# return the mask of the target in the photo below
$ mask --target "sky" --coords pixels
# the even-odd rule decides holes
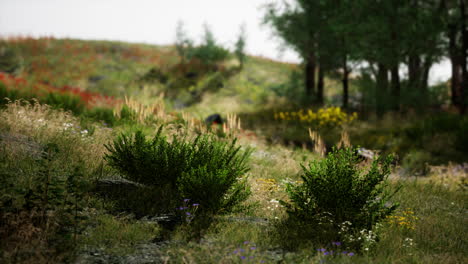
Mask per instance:
[[[280,41],[274,37],[270,28],[261,23],[264,12],[261,8],[264,4],[273,0],[0,0],[0,36],[12,36],[24,35],[37,37],[46,36],[104,40],[115,40],[131,42],[165,45],[175,43],[175,31],[178,21],[184,22],[186,31],[191,38],[198,42],[202,34],[204,23],[208,24],[217,40],[224,46],[232,48],[238,36],[240,25],[245,24],[247,33],[247,53],[251,55],[257,55],[288,62],[300,62],[299,56],[291,50],[280,51]],[[450,74],[450,66],[447,61],[432,68],[430,76],[431,83],[441,80],[446,80]]]

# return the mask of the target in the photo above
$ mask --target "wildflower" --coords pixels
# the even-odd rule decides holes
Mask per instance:
[[[196,206],[195,207],[200,205],[198,203],[194,203],[193,205],[192,203],[192,206]]]
[[[346,255],[350,256],[352,256],[356,255],[352,252],[351,252]]]

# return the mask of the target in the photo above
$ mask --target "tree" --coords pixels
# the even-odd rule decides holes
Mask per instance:
[[[305,66],[304,70],[305,80],[305,94],[310,97],[316,96],[315,87],[315,78],[317,63],[317,37],[319,25],[319,10],[316,6],[316,1],[308,1],[298,0],[295,6],[285,3],[281,6],[271,3],[266,6],[266,13],[264,17],[264,23],[272,26],[276,34],[283,42],[286,45],[293,48],[303,59]]]
[[[387,110],[399,111],[403,106],[420,107],[428,103],[428,80],[430,67],[442,58],[446,52],[444,48],[444,15],[448,16],[452,30],[451,39],[451,52],[453,59],[457,61],[457,78],[453,78],[453,85],[457,100],[466,102],[464,90],[459,88],[466,78],[466,51],[464,37],[466,30],[466,0],[393,0],[389,1],[375,0],[295,0],[293,4],[285,3],[281,6],[272,4],[267,5],[264,22],[272,26],[277,36],[281,38],[285,44],[297,51],[304,60],[306,81],[306,94],[315,96],[317,103],[323,102],[323,78],[328,71],[340,69],[342,73],[343,95],[342,105],[346,109],[349,98],[349,75],[355,65],[369,65],[375,81],[375,112],[380,116]],[[408,79],[403,79],[399,72],[405,64],[408,69]],[[317,89],[314,88],[317,65],[319,69]],[[452,5],[446,15],[443,11],[448,2]]]
[[[245,51],[246,39],[246,31],[245,24],[242,24],[240,27],[240,31],[238,37],[238,38],[235,44],[235,50],[234,52],[239,62],[239,67],[242,71],[246,57]]]
[[[184,23],[182,21],[178,21],[176,29],[176,42],[175,44],[177,52],[183,63],[184,61],[188,59],[189,55],[189,51],[192,49],[193,45],[193,41],[188,37],[184,27]]]
[[[449,1],[440,7],[444,12],[445,23],[446,27],[446,35],[448,39],[448,46],[447,44],[448,55],[452,65],[451,88],[451,97],[452,105],[458,108],[460,113],[463,114],[466,112],[467,100],[468,78],[467,65],[468,39],[467,10],[468,6],[465,0],[459,0],[455,1]]]

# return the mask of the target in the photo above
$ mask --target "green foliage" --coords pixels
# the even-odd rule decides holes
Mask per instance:
[[[120,113],[120,119],[123,120],[130,121],[134,121],[136,119],[136,115],[137,115],[135,111],[126,105],[124,105],[121,110]]]
[[[245,61],[247,57],[245,53],[246,37],[246,33],[245,24],[240,27],[240,31],[238,37],[238,38],[235,44],[235,49],[234,53],[237,58],[239,62],[239,68],[242,69],[244,65]]]
[[[117,121],[112,109],[108,108],[100,107],[93,107],[95,108],[88,109],[83,113],[83,117],[86,119],[90,119],[94,121],[101,121],[108,125],[109,126],[113,126]]]
[[[402,163],[402,167],[405,168],[410,175],[426,175],[429,171],[428,163],[430,162],[431,158],[431,157],[430,153],[423,151],[416,151],[414,150],[407,153],[407,155],[403,158]]]
[[[359,160],[355,150],[350,148],[348,149],[335,150],[323,160],[311,162],[307,168],[303,166],[302,185],[288,185],[287,192],[291,201],[290,203],[282,202],[287,208],[288,215],[296,221],[310,224],[314,229],[321,228],[321,224],[328,224],[328,230],[324,228],[328,233],[324,236],[329,239],[340,239],[334,241],[344,241],[344,235],[338,233],[344,222],[352,222],[352,230],[370,230],[394,211],[398,205],[388,205],[393,193],[388,192],[386,180],[390,172],[392,157],[380,158],[374,161],[366,173],[359,166]]]
[[[136,221],[130,217],[116,217],[112,215],[103,214],[105,215],[99,215],[94,219],[90,229],[87,231],[90,233],[82,238],[81,242],[87,246],[91,246],[97,248],[103,248],[106,253],[109,253],[123,256],[134,252],[138,244],[151,241],[158,233],[158,227],[153,223],[148,223]]]
[[[9,253],[15,255],[16,260],[32,260],[28,253],[29,247],[34,247],[37,253],[36,257],[42,255],[46,256],[45,250],[49,251],[53,250],[57,255],[69,250],[76,244],[76,236],[83,231],[84,218],[81,213],[85,207],[86,195],[89,185],[85,178],[83,165],[71,167],[60,164],[62,168],[58,169],[57,162],[61,159],[59,154],[60,150],[56,144],[48,144],[37,157],[11,156],[1,150],[0,159],[0,234],[2,238],[0,249],[9,251],[2,258],[9,259]],[[7,145],[1,145],[3,149]],[[41,245],[38,249],[37,245]]]
[[[303,73],[297,70],[292,70],[289,75],[289,79],[285,82],[280,84],[272,85],[271,89],[276,95],[285,97],[294,101],[298,100],[299,97],[303,99],[297,103],[306,103],[309,99],[305,97],[303,86],[304,86],[304,82],[302,77]]]
[[[200,60],[203,64],[208,65],[213,65],[226,59],[229,55],[229,51],[216,43],[215,39],[210,29],[205,24],[205,30],[202,44],[189,50],[189,57],[194,58]]]
[[[22,65],[22,59],[17,49],[14,47],[7,45],[5,45],[0,39],[0,71],[6,72],[11,74],[17,71]]]
[[[183,22],[179,20],[177,25],[176,32],[176,42],[175,40],[176,49],[180,58],[183,60],[187,59],[188,55],[188,51],[190,51],[193,47],[193,42],[187,35],[185,31]]]
[[[109,164],[121,172],[126,179],[149,186],[167,186],[178,193],[179,198],[190,198],[194,202],[201,204],[202,211],[214,213],[223,212],[229,212],[249,195],[244,183],[239,182],[239,178],[247,172],[246,161],[251,151],[241,151],[235,140],[230,143],[215,140],[212,136],[199,136],[193,140],[174,136],[170,142],[163,136],[161,126],[152,140],[147,140],[143,132],[138,131],[131,135],[121,134],[112,144],[106,145],[108,152],[105,157]]]
[[[9,101],[15,101],[19,99],[24,99],[24,97],[18,90],[14,89],[8,89],[1,81],[0,84],[0,107],[9,103]]]
[[[85,105],[81,98],[77,96],[69,94],[53,92],[49,92],[46,96],[40,98],[40,102],[44,104],[47,104],[55,108],[59,109],[63,109],[66,111],[70,111],[78,115],[84,112],[85,108]]]
[[[188,38],[183,27],[183,23],[179,22],[176,31],[176,49],[183,62],[189,61],[195,59],[201,61],[204,65],[208,66],[212,66],[219,62],[225,60],[229,55],[229,51],[221,46],[217,44],[213,34],[208,25],[204,25],[204,34],[202,37],[202,41],[201,45],[195,46],[193,45],[193,41]]]
[[[237,156],[233,162],[232,167],[240,166],[239,170],[234,172],[228,168],[209,168],[206,166],[195,168],[183,173],[178,182],[178,188],[182,197],[189,197],[193,201],[200,204],[200,208],[211,213],[227,213],[233,211],[233,209],[248,198],[250,191],[245,181],[239,181],[239,179],[247,170],[244,163],[246,155],[242,156]],[[218,164],[226,163],[220,160]],[[222,158],[222,155],[217,156]]]
[[[146,82],[159,82],[163,84],[166,84],[168,80],[169,76],[165,73],[159,68],[157,67],[153,67],[146,73],[142,76],[140,80]]]
[[[152,140],[147,140],[142,131],[138,131],[131,135],[122,134],[110,145],[106,145],[106,149],[110,152],[105,157],[109,165],[117,169],[122,173],[124,177],[135,182],[151,186],[163,186],[167,184],[175,186],[177,178],[187,166],[187,160],[185,155],[190,154],[183,151],[187,148],[187,145],[175,138],[172,143],[167,142],[166,138],[162,134],[162,126]]]

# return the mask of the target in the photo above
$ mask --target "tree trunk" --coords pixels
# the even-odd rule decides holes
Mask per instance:
[[[449,54],[451,62],[452,69],[451,84],[451,101],[453,106],[460,109],[461,87],[461,63],[459,59],[457,44],[457,28],[455,24],[450,24],[448,29],[449,45]]]
[[[461,89],[461,95],[460,114],[465,114],[466,110],[467,101],[468,77],[467,60],[468,46],[468,40],[467,17],[467,13],[465,0],[460,0],[460,10],[462,22],[461,24],[462,44],[460,55],[461,63],[462,76]]]
[[[392,104],[392,110],[397,111],[401,110],[400,109],[400,93],[401,87],[400,83],[399,70],[399,64],[395,65],[391,68],[391,84]]]
[[[324,101],[324,68],[321,64],[319,67],[318,75],[317,90],[317,102],[319,105],[323,105]]]
[[[312,53],[307,59],[305,71],[306,86],[305,89],[306,95],[309,97],[313,97],[315,94],[314,87],[315,89],[315,76],[316,62],[315,55]]]
[[[399,47],[400,45],[398,31],[396,27],[398,26],[399,12],[399,8],[400,4],[399,1],[391,1],[392,5],[392,13],[389,18],[390,34],[390,38],[392,43],[391,56],[392,65],[390,70],[391,74],[391,109],[394,111],[399,111],[400,107],[400,79],[399,75],[400,53],[401,48]]]
[[[343,98],[342,105],[343,109],[347,109],[348,108],[349,94],[349,71],[347,65],[347,55],[344,55],[343,58],[343,77],[342,81],[343,87]]]
[[[386,104],[385,99],[387,93],[388,87],[388,69],[384,64],[380,63],[378,65],[378,69],[376,93],[376,113],[378,117],[382,117],[384,113],[386,108]]]
[[[424,61],[422,68],[422,75],[420,80],[420,84],[419,86],[424,96],[427,96],[428,94],[428,81],[429,77],[430,69],[433,63],[433,59],[429,56],[427,56]]]
[[[421,60],[419,56],[420,55],[417,55],[413,54],[409,56],[408,67],[409,89],[419,89],[419,85],[421,76]]]

